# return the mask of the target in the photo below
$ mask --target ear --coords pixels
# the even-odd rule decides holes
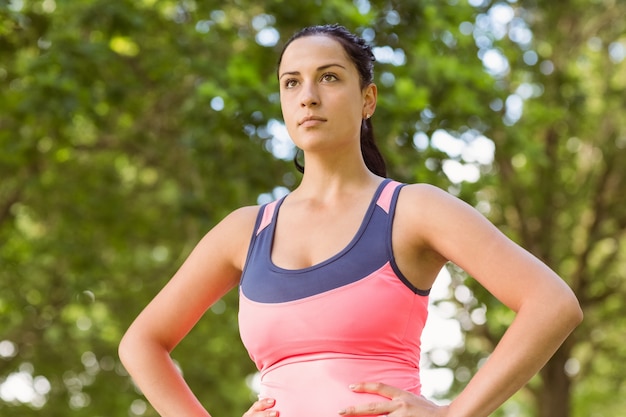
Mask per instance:
[[[363,119],[367,115],[372,116],[375,111],[377,100],[377,87],[374,83],[370,83],[363,91]]]

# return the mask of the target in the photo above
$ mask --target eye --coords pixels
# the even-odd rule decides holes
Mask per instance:
[[[284,81],[284,87],[289,89],[295,87],[297,84],[297,80],[293,79],[288,79]]]
[[[332,82],[338,80],[337,76],[335,74],[331,73],[326,73],[322,75],[321,80],[324,82]]]

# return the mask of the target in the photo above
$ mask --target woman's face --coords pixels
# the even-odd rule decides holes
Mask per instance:
[[[280,97],[283,116],[288,131],[297,146],[304,150],[336,149],[343,144],[359,144],[361,122],[366,114],[373,115],[376,99],[376,87],[372,84],[362,91],[358,71],[339,42],[328,36],[317,35],[299,38],[293,41],[284,52],[278,72],[280,87]]]

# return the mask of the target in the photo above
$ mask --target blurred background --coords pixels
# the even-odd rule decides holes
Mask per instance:
[[[321,0],[301,2],[237,0],[0,0],[0,415],[18,417],[40,415],[52,417],[157,416],[128,378],[117,357],[117,343],[130,322],[167,281],[202,235],[235,207],[271,201],[292,189],[300,178],[291,161],[295,151],[282,124],[275,71],[279,49],[292,33],[306,25],[339,22],[374,45],[379,103],[373,122],[379,144],[395,180],[435,184],[473,205],[513,239],[551,265],[577,293],[586,318],[541,373],[494,415],[499,416],[594,417],[622,415],[626,407],[626,164],[626,2],[619,0],[499,1],[477,0]],[[455,265],[448,265],[432,294],[432,318],[424,338],[424,393],[440,402],[450,401],[476,371],[513,316]],[[240,416],[254,399],[255,369],[238,339],[236,293],[231,293],[212,308],[172,355],[196,393],[213,416]]]

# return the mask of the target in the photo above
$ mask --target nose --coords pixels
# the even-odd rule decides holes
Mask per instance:
[[[318,95],[317,87],[315,83],[304,83],[303,86],[300,99],[301,107],[311,107],[318,106],[320,102],[319,93]]]

